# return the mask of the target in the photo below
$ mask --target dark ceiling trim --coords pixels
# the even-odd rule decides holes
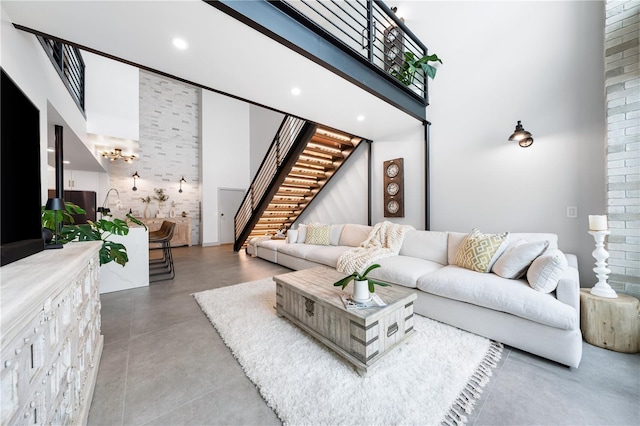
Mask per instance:
[[[278,8],[266,1],[244,1],[222,0],[215,1],[205,0],[206,3],[245,24],[312,61],[329,70],[371,94],[392,105],[407,114],[421,121],[426,120],[426,107],[423,102],[418,100],[384,75],[380,75],[364,58],[360,59],[344,50],[326,37],[316,32],[294,19]]]

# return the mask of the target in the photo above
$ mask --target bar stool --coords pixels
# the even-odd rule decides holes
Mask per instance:
[[[174,234],[176,224],[168,221],[163,221],[160,230],[149,232],[149,243],[160,243],[162,251],[162,258],[158,259],[149,260],[150,282],[154,282],[172,279],[175,277],[175,271],[170,242]]]

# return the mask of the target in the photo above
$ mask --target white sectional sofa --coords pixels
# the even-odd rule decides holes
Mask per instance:
[[[413,308],[416,313],[495,340],[571,367],[578,367],[582,353],[582,339],[579,323],[579,281],[576,256],[562,253],[568,265],[563,271],[554,291],[547,293],[532,289],[526,278],[516,279],[503,278],[494,273],[482,273],[456,266],[455,256],[467,233],[411,230],[406,233],[399,255],[377,260],[382,267],[371,272],[370,277],[396,285],[401,285],[418,295]],[[341,254],[353,247],[357,247],[367,238],[372,227],[354,224],[332,225],[330,245],[305,244],[303,235],[296,235],[296,241],[280,240],[261,240],[249,245],[247,251],[251,254],[295,270],[323,265],[335,268]],[[510,233],[508,242],[526,243],[548,241],[546,253],[557,252],[557,235],[546,233]]]

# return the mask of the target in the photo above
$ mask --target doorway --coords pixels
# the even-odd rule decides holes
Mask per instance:
[[[219,188],[218,191],[219,229],[219,244],[231,244],[235,242],[234,223],[234,218],[244,198],[246,191],[242,189],[224,188]]]

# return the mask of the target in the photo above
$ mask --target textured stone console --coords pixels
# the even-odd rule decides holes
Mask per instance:
[[[99,265],[98,253],[102,242],[79,242],[66,244],[61,250],[47,250],[0,268],[1,284],[0,319],[1,341],[1,355],[0,424],[86,424],[103,346],[103,337],[100,332]]]

